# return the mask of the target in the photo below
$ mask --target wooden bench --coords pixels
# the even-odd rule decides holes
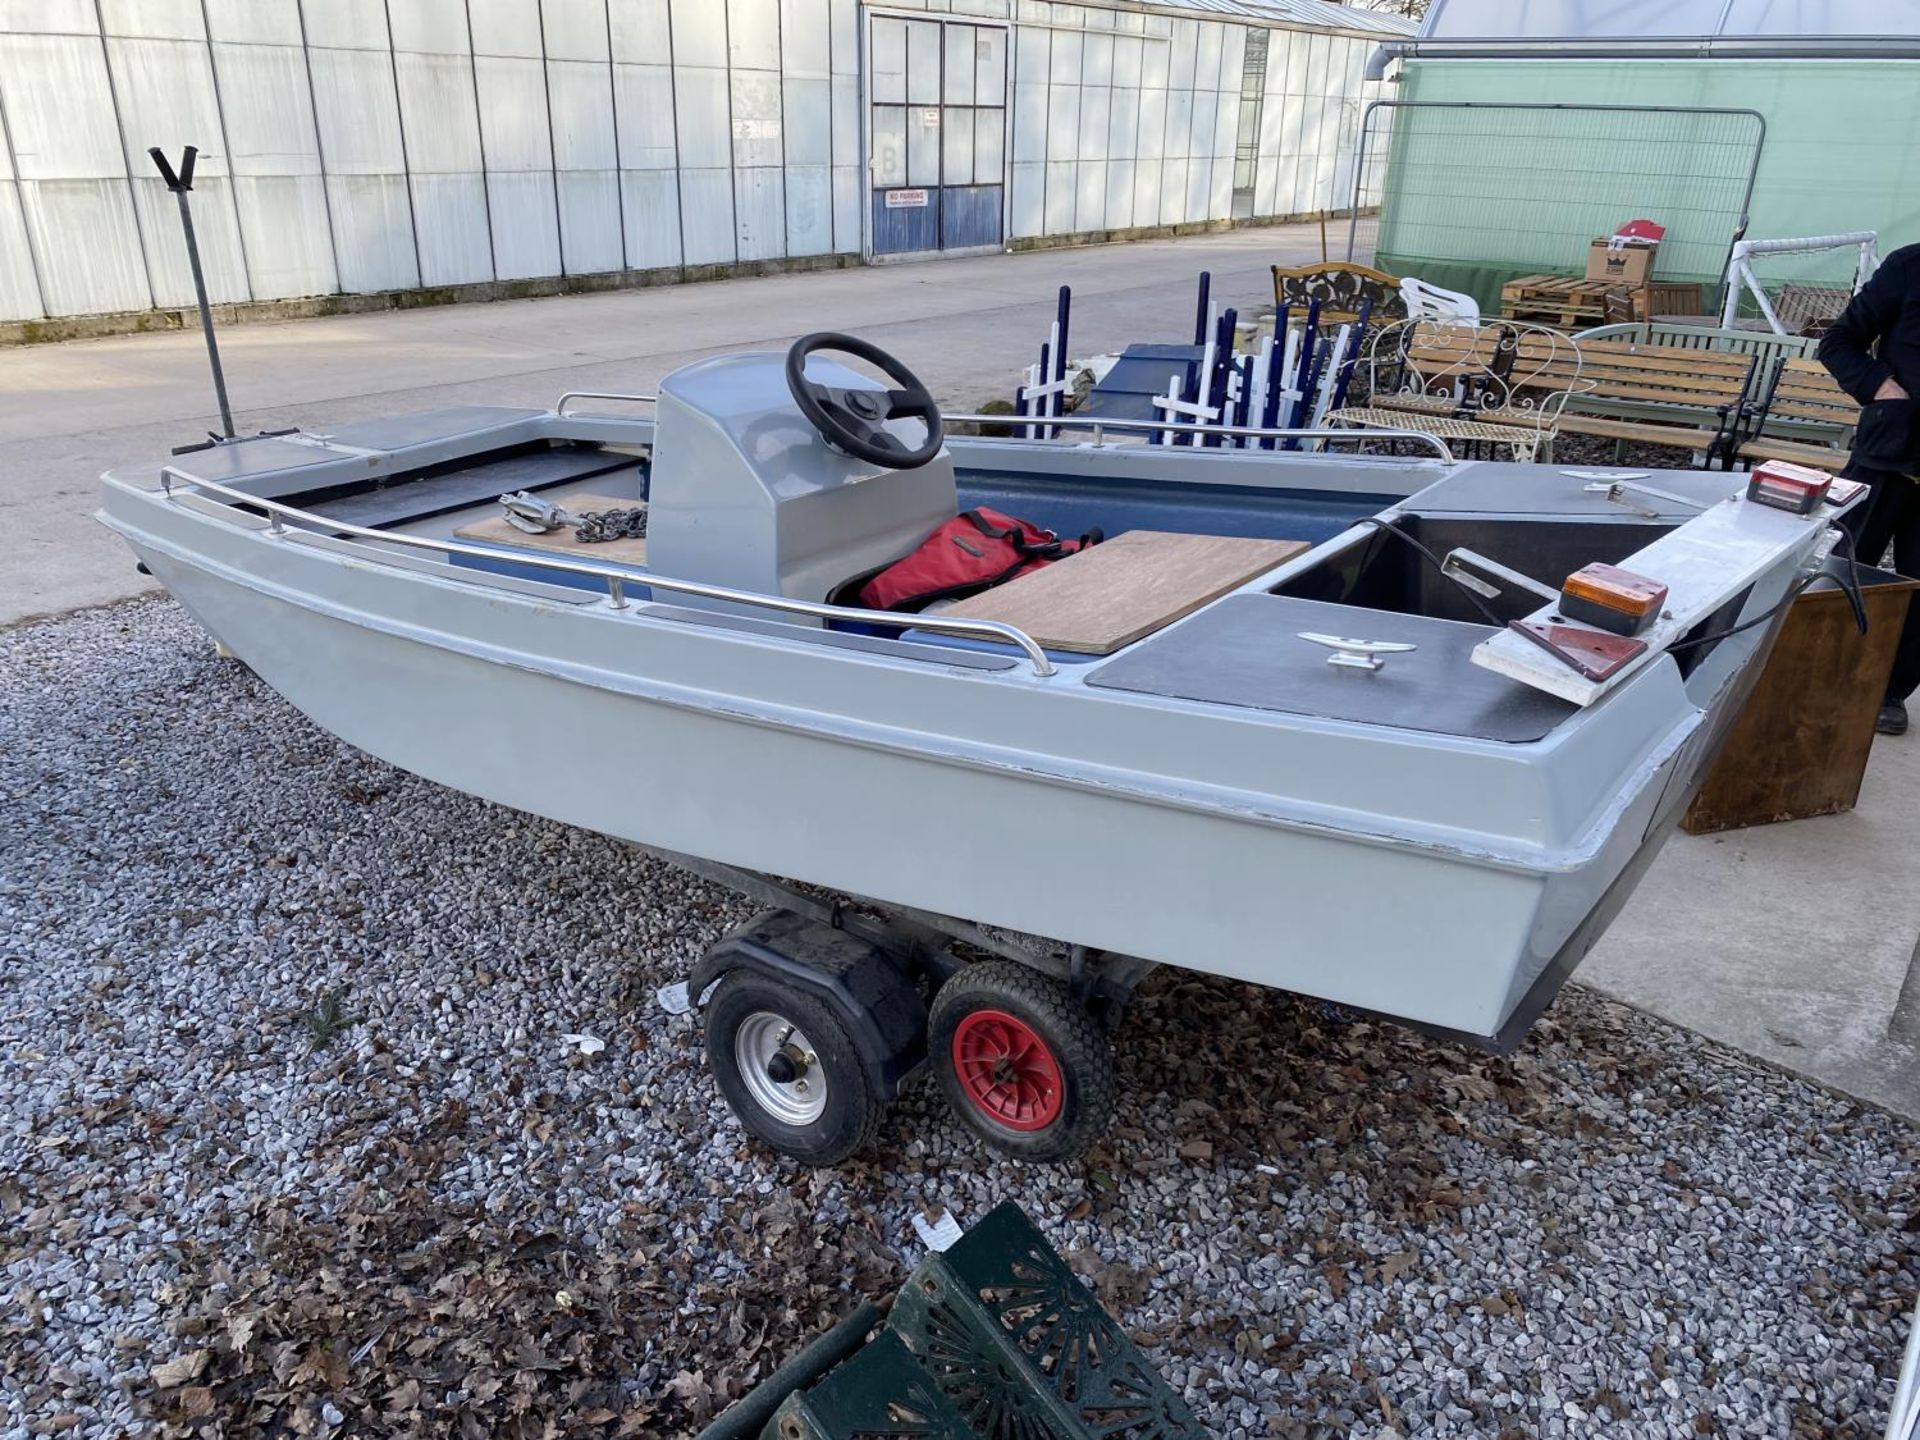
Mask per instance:
[[[1655,320],[1607,325],[1574,333],[1573,340],[1583,347],[1595,341],[1616,341],[1683,349],[1757,354],[1770,359],[1812,357],[1818,342],[1805,336],[1780,336],[1770,331],[1663,322]]]
[[[1406,346],[1405,364],[1425,379],[1425,392],[1375,395],[1373,406],[1434,414],[1437,382],[1483,370],[1489,378],[1477,404],[1467,398],[1452,412],[1482,423],[1542,428],[1542,406],[1550,408],[1552,430],[1678,449],[1729,464],[1761,362],[1757,354],[1704,351],[1623,341],[1594,341],[1582,344],[1537,328],[1494,325],[1469,335],[1458,330],[1416,338]]]
[[[1702,454],[1707,464],[1726,460],[1737,436],[1760,362],[1756,355],[1642,345],[1629,341],[1600,340],[1577,345],[1577,366],[1560,355],[1543,356],[1529,383],[1573,387],[1558,424],[1563,431],[1614,440],[1618,446],[1636,442]],[[1523,367],[1529,354],[1525,341],[1520,348]]]
[[[1836,471],[1844,466],[1862,407],[1842,389],[1818,359],[1795,357],[1778,361],[1755,409],[1748,429],[1735,448],[1737,459],[1751,463],[1778,459]]]
[[[1370,319],[1375,325],[1407,317],[1406,307],[1400,292],[1400,279],[1384,272],[1353,262],[1327,262],[1299,267],[1271,266],[1276,307],[1290,307],[1301,316],[1316,300],[1321,306],[1319,318],[1322,325],[1356,323],[1362,302],[1372,300]]]

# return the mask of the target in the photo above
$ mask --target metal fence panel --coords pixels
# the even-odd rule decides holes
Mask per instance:
[[[1765,120],[1756,110],[1715,108],[1383,100],[1367,108],[1352,200],[1355,212],[1380,207],[1378,249],[1383,260],[1426,267],[1426,278],[1448,285],[1447,274],[1582,273],[1589,244],[1631,218],[1648,217],[1668,227],[1657,264],[1662,276],[1710,281],[1721,275],[1731,243],[1743,226],[1765,135]],[[1381,142],[1378,119],[1391,116],[1391,137]],[[1383,148],[1389,158],[1383,171],[1371,161]]]

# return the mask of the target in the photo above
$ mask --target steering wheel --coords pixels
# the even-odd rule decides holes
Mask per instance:
[[[801,337],[788,351],[785,368],[790,392],[802,412],[831,447],[856,458],[897,471],[926,465],[940,453],[944,443],[944,429],[935,401],[927,389],[901,362],[873,344],[853,336],[832,332],[820,332]],[[820,351],[840,351],[868,362],[902,389],[837,388],[805,377],[807,358]],[[919,419],[927,431],[921,444],[911,449],[883,427],[887,421],[906,418]]]

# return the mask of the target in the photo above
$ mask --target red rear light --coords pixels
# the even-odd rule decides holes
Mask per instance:
[[[1811,514],[1826,497],[1834,479],[1829,472],[1782,461],[1769,461],[1751,471],[1747,495],[1750,501],[1801,515]]]
[[[1608,564],[1596,563],[1585,566],[1567,577],[1562,588],[1561,610],[1569,618],[1622,635],[1637,635],[1649,627],[1658,617],[1669,593],[1667,584]]]

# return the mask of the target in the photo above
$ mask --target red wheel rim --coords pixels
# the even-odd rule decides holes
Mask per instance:
[[[956,1027],[951,1044],[951,1059],[962,1090],[980,1112],[999,1125],[1015,1131],[1028,1132],[1044,1129],[1058,1119],[1064,1104],[1064,1084],[1059,1065],[1047,1044],[1029,1025],[1009,1013],[994,1009],[982,1009],[969,1012]]]

